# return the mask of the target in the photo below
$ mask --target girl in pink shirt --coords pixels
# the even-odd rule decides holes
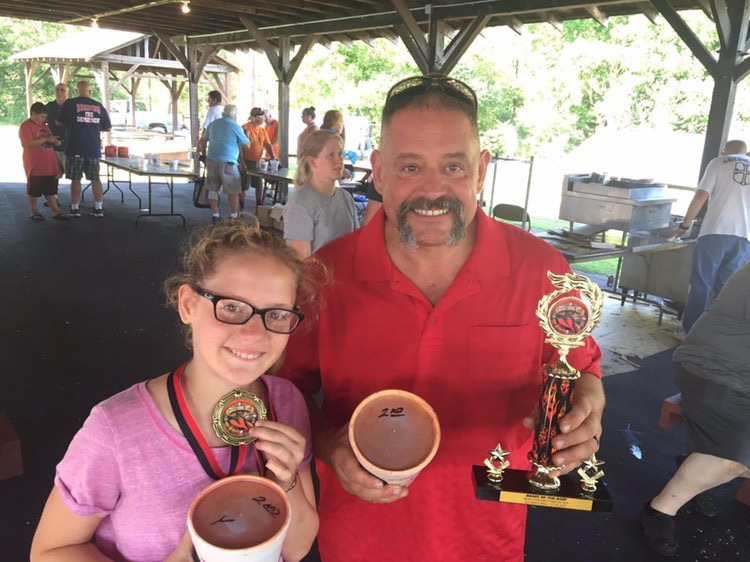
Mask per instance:
[[[292,521],[281,552],[284,561],[300,560],[309,550],[317,532],[318,521],[309,466],[311,454],[309,418],[301,393],[290,382],[267,374],[280,360],[290,334],[304,317],[297,308],[301,300],[310,300],[315,295],[308,268],[283,241],[240,220],[218,222],[203,230],[182,258],[184,271],[165,282],[168,303],[176,307],[194,355],[171,373],[137,384],[95,406],[57,467],[55,482],[32,543],[31,560],[109,560],[186,562],[192,560],[192,544],[186,530],[187,509],[195,496],[215,479],[235,473],[260,473],[286,489],[292,506]],[[230,447],[213,425],[214,406],[235,391],[246,391],[261,399],[269,417],[235,430],[256,440],[248,444]],[[241,417],[234,424],[244,425]]]

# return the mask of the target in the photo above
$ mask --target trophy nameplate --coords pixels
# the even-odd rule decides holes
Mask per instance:
[[[603,483],[599,481],[605,472],[599,468],[604,463],[592,455],[577,471],[580,480],[571,474],[558,476],[563,467],[553,465],[552,457],[556,450],[552,445],[553,438],[560,432],[559,421],[569,412],[576,381],[581,373],[567,362],[566,357],[570,349],[582,346],[600,320],[603,306],[603,299],[600,288],[584,276],[572,273],[558,275],[548,272],[548,276],[556,290],[542,297],[537,308],[536,315],[545,334],[545,342],[558,349],[558,360],[542,367],[544,378],[535,428],[532,449],[528,454],[532,469],[528,471],[506,468],[511,464],[505,458],[509,453],[499,445],[491,451],[483,466],[473,466],[472,475],[477,499],[538,506],[589,511],[612,511],[612,499]],[[573,291],[577,292],[588,300],[578,297]]]

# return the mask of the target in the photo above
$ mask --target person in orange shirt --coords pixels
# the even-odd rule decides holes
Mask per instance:
[[[242,127],[247,136],[250,140],[250,147],[242,149],[241,156],[247,170],[259,169],[259,163],[262,158],[264,147],[269,153],[273,153],[273,148],[269,139],[266,129],[260,125],[264,122],[265,117],[262,109],[258,107],[253,107],[248,122]],[[251,176],[243,171],[242,174],[242,193],[240,198],[241,208],[244,208],[244,193],[248,188],[248,180],[255,190],[256,206],[262,204],[264,199],[264,191],[263,178],[256,176]]]
[[[273,148],[273,152],[266,152],[266,156],[269,158],[278,158],[278,127],[279,125],[278,120],[274,119],[270,110],[268,109],[263,109],[264,117],[264,127],[268,135],[271,144]]]
[[[311,106],[303,109],[301,117],[302,122],[307,126],[299,135],[297,141],[296,158],[300,161],[304,143],[311,133],[319,129],[315,121],[316,116],[315,111],[315,107]]]

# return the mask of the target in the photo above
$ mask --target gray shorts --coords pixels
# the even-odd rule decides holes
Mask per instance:
[[[241,181],[239,169],[237,163],[231,163],[220,161],[206,160],[206,190],[218,192],[223,186],[224,194],[239,194],[241,191]]]

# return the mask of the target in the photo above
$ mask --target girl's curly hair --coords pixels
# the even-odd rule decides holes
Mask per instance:
[[[303,325],[314,320],[318,309],[318,296],[320,286],[330,283],[330,274],[325,265],[313,256],[303,260],[281,239],[260,229],[256,220],[248,222],[245,217],[241,219],[227,219],[196,229],[184,244],[180,261],[181,271],[172,275],[166,279],[163,285],[167,306],[178,309],[178,290],[184,284],[194,287],[202,285],[203,281],[214,273],[220,262],[230,256],[248,254],[274,258],[290,270],[294,278],[297,298],[295,305],[305,311],[307,321]],[[190,326],[184,326],[186,346],[192,348],[192,334]]]

